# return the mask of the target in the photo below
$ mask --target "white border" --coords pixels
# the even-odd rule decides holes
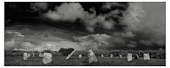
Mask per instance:
[[[16,0],[0,0],[1,1],[0,4],[1,6],[0,7],[2,10],[0,12],[1,13],[0,16],[1,16],[0,21],[1,21],[0,26],[0,33],[1,31],[0,36],[1,45],[0,49],[1,47],[0,51],[1,49],[0,53],[1,57],[0,58],[0,67],[4,67],[4,7],[4,2],[12,2],[10,1],[15,2],[166,2],[166,66],[17,66],[18,67],[26,68],[27,67],[39,68],[44,67],[42,68],[46,67],[44,68],[53,67],[65,67],[63,68],[68,67],[84,67],[95,68],[100,67],[104,68],[102,67],[113,68],[117,67],[119,68],[123,68],[127,67],[125,68],[137,67],[152,68],[156,67],[163,68],[165,67],[170,68],[170,64],[167,63],[170,63],[169,61],[169,57],[170,57],[168,53],[169,52],[169,48],[170,40],[169,42],[170,38],[169,40],[170,36],[169,37],[170,33],[170,24],[169,24],[170,22],[168,18],[169,18],[170,10],[167,8],[170,7],[170,1],[168,0],[162,0],[164,1],[156,0],[147,0],[143,1],[139,0],[140,1],[132,0],[116,0],[118,1],[110,0],[59,0],[61,1],[57,0],[35,0],[37,1],[33,0],[28,0],[30,1],[26,0],[27,1],[20,0],[14,1]],[[15,66],[5,66],[6,67],[17,67]]]

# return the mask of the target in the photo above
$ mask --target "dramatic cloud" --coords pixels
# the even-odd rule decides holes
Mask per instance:
[[[5,41],[5,49],[11,49],[18,48],[27,49],[34,48],[34,45],[29,42],[25,42],[21,40],[19,41],[13,38],[14,39],[12,39],[9,41]]]
[[[33,11],[46,11],[48,8],[48,3],[31,3],[30,6]]]
[[[88,17],[89,13],[85,11],[84,10],[80,4],[78,3],[64,3],[60,6],[56,6],[54,11],[49,10],[49,12],[44,15],[54,20],[69,20],[74,21],[79,18],[84,19],[82,18],[86,18],[87,15]]]
[[[94,32],[94,28],[89,26],[85,28],[90,32]]]
[[[165,46],[165,41],[161,39],[161,40],[152,39],[150,40],[140,40],[139,43],[140,43],[147,46],[153,46],[155,44],[159,46]]]
[[[114,32],[113,35],[114,36],[127,38],[131,38],[135,37],[135,33],[134,35],[133,33],[129,31],[127,32]]]
[[[111,29],[113,27],[113,23],[111,23],[115,21],[109,22],[105,21],[107,22],[103,23],[103,28],[107,29]]]
[[[8,6],[13,9],[18,9],[18,8],[15,3],[10,3]]]
[[[138,42],[144,45],[148,45],[147,46],[153,45],[152,41],[145,40],[141,40]]]
[[[129,6],[126,12],[124,12],[124,18],[122,22],[121,23],[121,24],[128,25],[128,28],[125,29],[129,30],[133,30],[134,31],[140,28],[141,27],[136,27],[140,25],[138,24],[142,24],[144,23],[140,23],[141,18],[143,18],[145,14],[144,15],[144,11],[142,7],[142,3],[129,3]]]
[[[11,49],[16,48],[15,44],[14,46],[15,42],[14,40],[6,42],[3,44],[5,45],[5,49]]]
[[[70,38],[78,36],[73,34],[75,33],[69,33],[69,34],[62,30],[58,30],[54,29],[51,27],[37,26],[40,28],[32,28],[36,26],[10,26],[12,27],[8,27],[5,32],[5,39],[6,37],[5,44],[5,49],[12,49],[16,48],[21,49],[29,49],[29,50],[31,49],[40,51],[44,49],[44,48],[48,48],[50,50],[59,50],[61,48],[72,48],[80,50],[81,49],[85,49],[84,47],[79,45],[75,42],[71,41],[74,40]],[[18,28],[22,28],[23,29],[18,29]],[[22,37],[23,35],[25,37]],[[21,34],[22,36],[20,36]],[[36,29],[38,30],[35,30]]]
[[[34,48],[34,45],[29,42],[23,42],[22,44],[21,42],[22,48],[26,49],[29,48],[27,49]]]
[[[137,46],[137,42],[133,41],[130,41],[130,43],[126,45],[129,47],[133,48]]]
[[[110,43],[109,41],[108,43],[109,38],[110,38],[112,37],[106,34],[93,34],[91,35],[81,37],[75,38],[78,42],[79,40],[78,44],[82,47],[86,49],[96,49],[94,50],[99,49],[104,49],[108,47],[109,47]],[[120,40],[118,39],[114,39],[118,42]],[[104,47],[102,48],[99,47]],[[121,43],[121,42],[120,41],[120,43]]]
[[[107,20],[106,21],[106,17],[108,17],[112,14],[100,15],[96,15],[96,11],[94,9],[90,8],[90,11],[93,12],[92,14],[87,11],[85,11],[81,4],[77,3],[64,3],[59,6],[56,6],[54,11],[50,10],[45,14],[44,15],[44,16],[53,20],[56,21],[60,20],[65,21],[75,22],[78,19],[80,19],[83,24],[85,24],[86,28],[89,32],[94,32],[94,28],[98,25],[96,24],[100,24],[102,28],[103,27],[105,29],[111,29],[113,26],[115,22],[115,21],[111,19]]]
[[[103,3],[102,9],[103,7],[103,9],[107,9],[111,10],[111,8],[116,7],[126,7],[128,6],[118,3],[114,2],[116,3]]]
[[[164,42],[165,42],[165,3],[130,3],[130,7],[129,5],[127,12],[124,13],[124,19],[121,23],[121,24],[126,25],[128,26],[124,28],[126,31],[129,31],[137,33],[137,32],[143,35],[143,37],[146,37],[144,38],[151,41],[142,41],[142,38],[139,42],[144,44],[145,45],[152,45],[152,42],[158,45],[159,45]],[[163,43],[162,45],[164,45]]]
[[[151,48],[164,47],[165,45],[165,3],[138,3],[132,2],[134,3],[101,3],[99,7],[96,7],[96,4],[87,7],[87,5],[83,5],[83,3],[49,3],[51,4],[45,3],[28,3],[29,9],[24,7],[26,9],[21,9],[17,3],[12,3],[8,5],[9,8],[13,10],[15,9],[28,10],[31,15],[27,14],[30,17],[38,15],[41,15],[38,19],[37,16],[32,24],[32,18],[28,18],[24,16],[27,12],[28,11],[24,11],[21,16],[23,17],[23,19],[19,18],[15,19],[15,15],[14,14],[14,18],[8,17],[10,18],[6,19],[6,23],[10,24],[11,22],[12,26],[5,27],[5,48],[13,49],[15,48],[19,48],[24,49],[28,48],[36,50],[41,50],[46,47],[52,50],[58,50],[61,48],[65,48],[70,47],[68,48],[83,49],[135,49],[140,49],[140,47],[143,47],[143,49]],[[33,24],[32,26],[25,26],[21,25],[13,27],[13,24],[17,24],[21,21],[14,23],[12,22],[15,21],[22,20],[21,23],[22,21],[24,25]],[[80,34],[76,34],[76,32],[85,33],[79,36],[78,35]],[[28,22],[31,21],[31,23],[25,23],[24,21]],[[14,11],[19,13],[23,11]],[[38,24],[35,28],[36,21]],[[40,26],[39,27],[39,23],[44,25]],[[39,18],[42,16],[43,16],[43,18]],[[9,14],[8,16],[10,16],[10,11]],[[37,13],[39,12],[40,14]]]
[[[131,40],[134,39],[136,35],[133,33],[129,31],[127,32],[113,32],[113,33],[110,38],[107,39],[107,40],[109,43],[109,45],[104,47],[108,48],[119,49],[123,48],[121,47],[126,48],[124,47],[128,48],[130,47],[131,48],[135,48],[137,45],[136,46],[137,42]]]
[[[19,32],[11,31],[10,30],[8,31],[7,29],[6,33],[11,34],[15,35],[13,36],[24,37],[22,38],[26,37]]]

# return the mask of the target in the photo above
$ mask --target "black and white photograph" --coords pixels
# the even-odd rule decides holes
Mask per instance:
[[[4,66],[166,66],[166,18],[166,2],[111,2],[113,1],[107,2],[51,2],[45,1],[47,2],[16,2],[4,1],[4,23],[4,33]]]

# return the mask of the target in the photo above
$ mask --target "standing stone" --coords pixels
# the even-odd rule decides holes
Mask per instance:
[[[34,56],[34,52],[32,56],[33,58]]]
[[[147,54],[148,55],[147,59],[150,60],[150,56],[148,52]]]
[[[97,59],[93,51],[91,50],[88,51],[89,64],[91,64],[93,62],[97,62]]]
[[[127,61],[132,61],[132,55],[133,54],[129,53],[127,55]]]
[[[145,61],[146,59],[147,61],[147,54],[145,52],[143,57]]]
[[[144,53],[144,60],[150,60],[150,58],[149,53]]]
[[[119,54],[119,58],[122,58],[122,56],[123,55]]]
[[[113,55],[113,54],[111,54],[110,56],[112,59]]]
[[[101,56],[102,57],[104,57],[102,53]]]
[[[41,53],[39,53],[39,57],[43,57],[43,54]]]
[[[52,54],[50,53],[44,53],[43,56],[43,60],[42,60],[44,64],[47,64],[51,62],[52,60]]]
[[[79,58],[82,58],[82,55],[80,53]]]
[[[23,60],[27,60],[28,56],[27,53],[23,53]]]
[[[27,58],[30,58],[31,57],[31,53],[30,55],[29,53]]]

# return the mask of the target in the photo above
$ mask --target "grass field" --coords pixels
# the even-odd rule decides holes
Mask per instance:
[[[83,57],[80,59],[76,56],[74,56],[67,60],[66,59],[65,60],[66,56],[53,56],[52,61],[51,63],[47,64],[48,67],[49,66],[165,66],[165,61],[166,63],[165,59],[153,59],[152,57],[150,61],[144,61],[142,57],[138,59],[134,59],[133,61],[129,62],[127,61],[125,57],[121,58],[115,57],[112,58],[108,57],[97,57],[98,61],[98,62],[92,64],[88,64],[88,59],[87,57]],[[22,56],[5,56],[5,66],[42,66],[46,66],[47,65],[45,65],[42,62],[42,58],[38,57],[39,56],[29,58],[27,61],[24,61]]]

